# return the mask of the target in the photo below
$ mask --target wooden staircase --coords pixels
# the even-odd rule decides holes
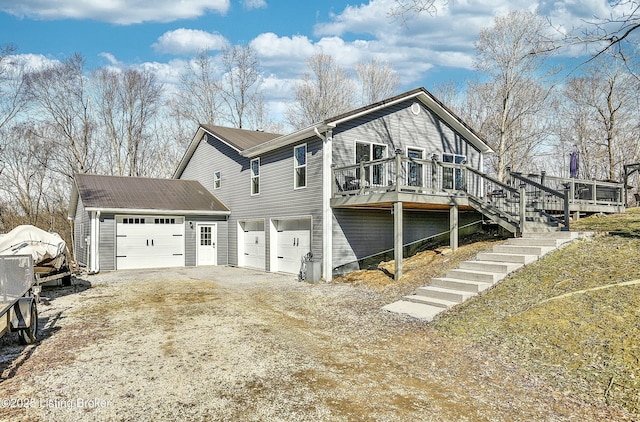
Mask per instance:
[[[524,232],[520,238],[509,239],[506,243],[496,246],[489,252],[478,253],[474,259],[460,263],[459,267],[449,271],[445,276],[434,278],[425,286],[418,288],[415,294],[405,296],[400,300],[383,307],[387,311],[408,315],[420,319],[430,321],[441,312],[459,304],[489,288],[502,280],[510,274],[526,265],[536,261],[548,253],[578,239],[592,235],[585,233],[562,231],[554,232]]]

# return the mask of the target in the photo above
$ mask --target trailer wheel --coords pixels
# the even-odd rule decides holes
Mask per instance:
[[[24,345],[32,344],[36,342],[37,338],[36,336],[38,327],[38,316],[37,305],[35,299],[31,303],[31,323],[29,327],[25,329],[19,330],[18,335],[20,343]]]

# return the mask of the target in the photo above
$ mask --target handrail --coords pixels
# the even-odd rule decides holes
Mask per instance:
[[[475,174],[494,183],[514,193],[516,193],[519,191],[517,189],[494,178],[478,170],[467,165],[466,168]]]
[[[511,176],[521,181],[531,185],[538,189],[542,190],[548,193],[560,198],[564,198],[565,194],[553,189],[552,189],[525,177],[520,173],[510,172]]]

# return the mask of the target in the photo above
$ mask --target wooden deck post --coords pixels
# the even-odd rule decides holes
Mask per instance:
[[[459,222],[458,205],[454,202],[450,209],[450,247],[452,251],[456,251],[458,247],[459,235]]]
[[[394,279],[399,280],[402,275],[403,249],[403,205],[401,201],[393,202],[394,226],[394,248],[395,270]]]

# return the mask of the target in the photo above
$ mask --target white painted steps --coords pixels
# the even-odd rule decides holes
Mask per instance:
[[[439,313],[468,299],[489,288],[503,279],[508,275],[526,265],[536,261],[548,253],[575,240],[585,237],[592,236],[592,233],[561,231],[554,232],[540,232],[524,233],[522,237],[510,239],[501,245],[495,246],[491,252],[478,253],[474,259],[462,262],[457,268],[449,271],[445,276],[433,278],[428,285],[418,288],[414,294],[406,296],[399,300],[382,308],[391,312],[408,315],[418,319],[430,321]]]

